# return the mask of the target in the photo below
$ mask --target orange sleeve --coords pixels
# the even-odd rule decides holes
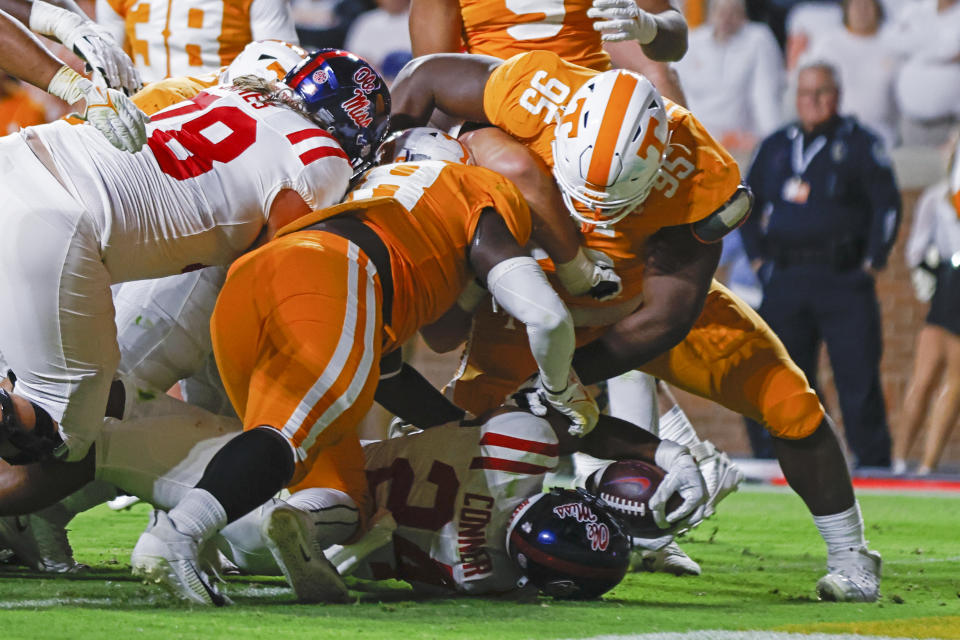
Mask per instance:
[[[505,221],[509,230],[521,247],[527,244],[532,231],[531,215],[527,203],[513,183],[506,178],[485,168],[453,165],[458,168],[460,186],[472,208],[466,220],[466,238],[472,238],[481,213],[487,207],[493,208]]]

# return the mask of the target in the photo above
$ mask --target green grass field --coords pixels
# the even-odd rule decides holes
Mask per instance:
[[[632,574],[600,602],[559,602],[545,599],[529,602],[474,598],[418,599],[401,583],[357,585],[355,605],[296,605],[281,578],[231,578],[226,589],[237,606],[215,610],[176,604],[162,592],[138,583],[129,575],[129,554],[146,521],[147,506],[116,514],[102,506],[75,519],[70,536],[78,559],[93,569],[78,576],[52,577],[12,567],[0,567],[0,616],[4,638],[196,638],[401,638],[584,638],[602,635],[714,629],[862,634],[901,637],[960,638],[960,497],[865,494],[860,496],[871,546],[884,554],[883,598],[876,604],[817,603],[813,586],[823,572],[825,549],[802,503],[792,493],[746,489],[726,499],[715,517],[681,540],[681,546],[703,566],[703,576],[682,579],[660,574]]]

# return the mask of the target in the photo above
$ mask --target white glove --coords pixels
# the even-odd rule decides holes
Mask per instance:
[[[634,0],[593,0],[593,7],[587,11],[587,17],[598,20],[594,24],[594,29],[602,33],[602,41],[611,42],[634,40],[643,45],[647,44],[653,41],[657,35],[658,28],[655,16],[636,6]]]
[[[560,391],[555,392],[549,389],[539,379],[537,384],[541,397],[556,410],[566,416],[572,422],[567,431],[572,435],[581,437],[587,434],[596,426],[599,416],[599,408],[577,376],[571,368],[566,388]],[[537,415],[545,415],[545,408],[541,414],[531,405],[531,412]]]
[[[117,148],[131,153],[139,151],[147,140],[145,125],[150,120],[126,95],[114,89],[102,89],[65,65],[54,76],[47,89],[50,94],[59,97],[71,105],[84,99],[85,105],[84,113],[80,116],[96,128]]]
[[[108,87],[121,90],[130,96],[143,86],[139,74],[131,60],[106,29],[86,17],[39,0],[34,0],[29,20],[31,31],[55,38],[85,61],[92,72],[95,83]]]
[[[922,267],[916,267],[911,270],[911,280],[917,300],[924,303],[929,302],[932,298],[936,289],[937,283],[937,276],[932,272]]]
[[[655,453],[654,462],[666,471],[666,475],[653,496],[649,499],[648,503],[656,524],[663,529],[673,524],[684,529],[694,526],[702,520],[708,495],[704,479],[695,460],[687,448],[669,440],[662,440]],[[684,502],[669,514],[665,513],[667,501],[676,491]]]
[[[614,269],[613,260],[603,252],[598,250],[580,248],[572,261],[556,265],[556,274],[564,288],[572,295],[577,296],[589,293],[593,298],[603,301],[610,300],[617,297],[622,291],[622,284],[621,279]]]

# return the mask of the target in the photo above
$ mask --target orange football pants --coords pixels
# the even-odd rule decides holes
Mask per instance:
[[[791,360],[781,342],[765,322],[746,304],[722,285],[714,281],[708,294],[703,311],[682,343],[638,369],[679,388],[713,401],[761,423],[775,436],[792,439],[803,438],[813,433],[824,419],[824,409],[799,367]],[[454,402],[477,415],[496,406],[537,368],[528,347],[525,328],[504,314],[495,314],[487,307],[475,315],[473,331],[453,389]],[[603,329],[577,329],[578,346],[589,343],[603,333]]]
[[[339,489],[352,497],[364,515],[369,503],[362,450],[354,430],[371,406],[379,377],[379,364],[383,337],[381,284],[374,265],[356,245],[337,235],[318,231],[302,231],[279,238],[237,260],[230,270],[211,319],[213,347],[224,386],[246,430],[261,427],[275,428],[286,438],[295,453],[296,467],[290,485],[300,489],[308,486]]]

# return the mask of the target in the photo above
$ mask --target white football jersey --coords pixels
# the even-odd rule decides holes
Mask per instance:
[[[513,412],[494,417],[481,426],[462,427],[455,424],[440,426],[414,435],[371,443],[364,447],[368,480],[377,508],[389,510],[398,526],[393,535],[393,542],[363,559],[353,575],[366,579],[402,579],[421,589],[432,590],[438,587],[464,593],[493,593],[513,590],[522,574],[506,552],[506,529],[513,511],[523,500],[542,491],[545,474],[557,467],[558,441],[548,422],[525,412]]]
[[[265,103],[260,94],[219,85],[153,115],[147,127],[148,144],[134,155],[115,148],[94,127],[56,122],[33,129],[51,153],[59,173],[73,197],[80,202],[96,230],[102,258],[114,283],[176,274],[209,265],[227,265],[252,245],[266,220],[275,196],[283,189],[295,189],[312,209],[326,207],[342,199],[352,172],[347,157],[333,137],[292,109]]]

